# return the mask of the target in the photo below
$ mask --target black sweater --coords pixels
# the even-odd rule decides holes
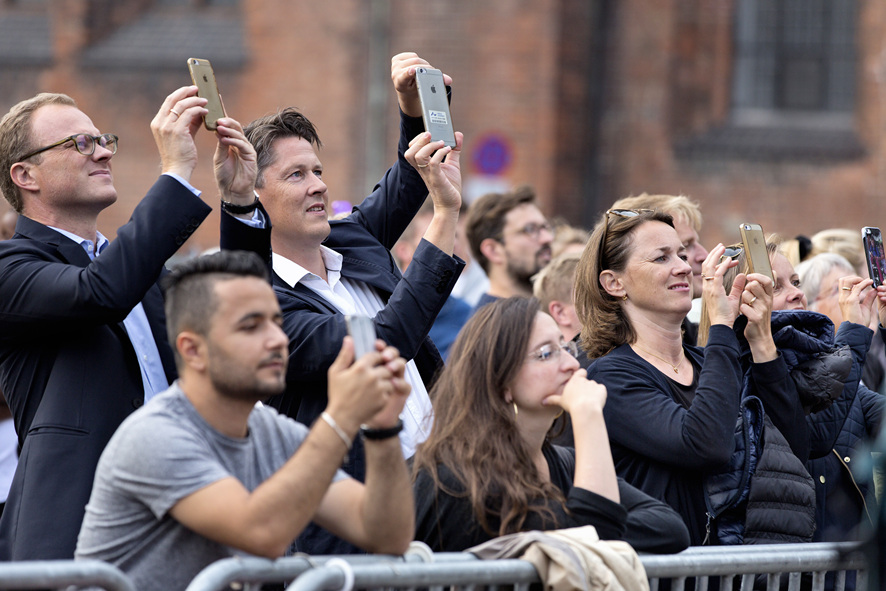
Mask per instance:
[[[585,489],[573,486],[575,457],[573,449],[547,444],[543,451],[549,467],[551,480],[564,493],[568,514],[559,503],[551,500],[540,501],[551,509],[556,523],[549,522],[536,512],[530,513],[523,526],[524,531],[553,529],[593,525],[601,539],[625,540],[639,551],[665,553],[674,553],[685,549],[689,543],[688,533],[679,515],[665,504],[652,498],[623,480],[618,479],[620,504]],[[454,496],[434,487],[433,478],[425,471],[419,471],[414,486],[416,509],[416,539],[425,542],[435,551],[461,551],[496,537],[484,531],[474,517],[470,501],[466,495]],[[446,490],[463,491],[464,487],[446,466],[438,465],[438,475]],[[501,521],[491,512],[487,518],[491,528],[497,532]]]

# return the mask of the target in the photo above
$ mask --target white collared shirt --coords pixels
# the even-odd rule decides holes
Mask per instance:
[[[321,245],[321,253],[327,272],[328,282],[294,262],[276,253],[272,255],[272,264],[275,273],[291,287],[301,283],[326,300],[344,315],[362,315],[374,318],[385,306],[382,300],[373,288],[363,282],[342,277],[341,272],[343,256],[331,249]],[[414,360],[408,360],[404,378],[413,386],[401,416],[405,427],[400,436],[401,448],[406,459],[414,454],[416,446],[428,438],[433,418],[433,410],[428,394]]]

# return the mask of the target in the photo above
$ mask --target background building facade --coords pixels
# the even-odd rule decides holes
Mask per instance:
[[[587,227],[617,198],[642,192],[685,194],[700,202],[705,216],[704,243],[737,242],[739,222],[754,222],[789,236],[839,226],[886,225],[886,45],[886,3],[877,0],[428,0],[8,0],[0,1],[0,111],[42,90],[72,95],[102,131],[120,135],[120,149],[112,163],[121,201],[99,219],[107,232],[124,223],[160,169],[148,124],[167,93],[189,82],[185,59],[202,56],[212,61],[227,111],[244,122],[287,105],[298,106],[315,122],[324,144],[321,154],[331,198],[359,202],[394,158],[397,116],[389,69],[393,53],[414,50],[454,78],[452,113],[457,128],[466,134],[463,165],[467,197],[519,184],[534,184],[546,213]],[[198,139],[201,161],[193,183],[214,199],[211,163],[214,137],[203,130]],[[217,244],[217,218],[210,218],[185,247],[196,252]]]

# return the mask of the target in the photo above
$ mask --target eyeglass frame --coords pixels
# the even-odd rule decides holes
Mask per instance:
[[[542,223],[530,222],[515,231],[516,234],[523,234],[537,241],[541,232],[546,231],[552,235],[554,231],[553,226],[547,221]]]
[[[94,154],[96,145],[100,145],[98,141],[103,138],[113,138],[113,149],[107,147],[107,145],[101,146],[104,148],[110,150],[112,154],[116,154],[118,147],[119,136],[107,133],[96,136],[92,136],[86,133],[77,133],[62,139],[50,145],[38,149],[29,153],[18,160],[20,162],[24,161],[34,156],[64,144],[70,141],[74,141],[74,146],[78,153],[88,156]],[[92,140],[91,145],[91,150],[87,152],[82,151],[79,147],[76,138],[80,136],[84,136]],[[104,142],[107,144],[107,139]]]
[[[550,343],[546,343],[527,354],[527,358],[545,363],[546,362],[555,360],[559,360],[560,356],[564,351],[569,354],[576,360],[578,356],[578,347],[574,341],[570,340],[555,346]],[[551,356],[547,358],[540,357],[544,348],[552,348]]]
[[[654,209],[626,209],[617,208],[605,211],[605,216],[604,228],[601,241],[598,250],[598,272],[603,272],[603,255],[608,235],[608,231],[610,223],[610,217],[613,215],[623,218],[631,218],[639,216],[646,213],[655,213]]]

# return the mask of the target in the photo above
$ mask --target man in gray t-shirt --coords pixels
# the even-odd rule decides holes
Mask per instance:
[[[311,520],[369,551],[402,554],[414,534],[411,489],[397,434],[402,427],[398,417],[410,389],[403,378],[405,363],[392,348],[381,346],[353,363],[353,344],[347,339],[329,373],[329,406],[311,430],[256,402],[284,388],[288,342],[279,325],[281,313],[260,258],[250,253],[221,252],[186,263],[169,274],[166,298],[168,329],[176,350],[180,380],[122,423],[102,455],[77,545],[76,559],[103,559],[124,570],[138,589],[184,589],[198,572],[214,561],[240,552],[277,558]],[[366,440],[367,480],[365,486],[337,469],[359,428]]]

